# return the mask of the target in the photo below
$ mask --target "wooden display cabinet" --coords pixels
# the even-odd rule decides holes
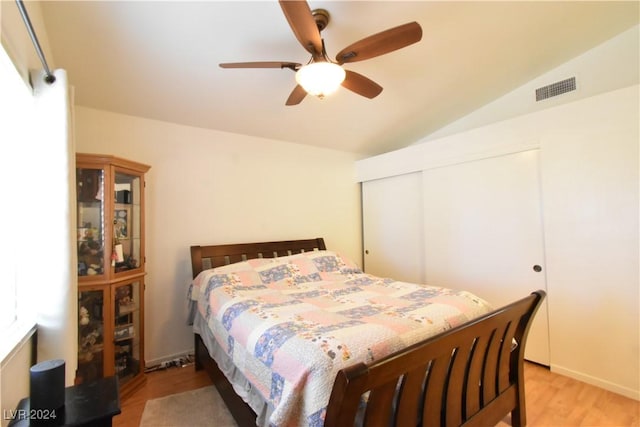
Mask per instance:
[[[76,373],[76,384],[114,375],[118,377],[121,396],[126,396],[144,381],[144,301],[145,279],[144,193],[145,183],[144,176],[150,166],[108,155],[77,154],[76,158],[78,281],[78,369]]]

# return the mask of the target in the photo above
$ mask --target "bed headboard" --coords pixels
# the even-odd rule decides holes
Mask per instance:
[[[327,250],[323,238],[282,241],[250,243],[216,245],[204,246],[190,246],[193,279],[203,270],[256,258],[272,258],[317,250]]]

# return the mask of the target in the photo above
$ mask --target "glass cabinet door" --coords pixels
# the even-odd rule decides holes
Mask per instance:
[[[140,373],[142,368],[141,361],[141,347],[140,343],[141,335],[141,317],[140,315],[142,294],[140,293],[142,285],[140,281],[136,281],[128,283],[114,286],[114,341],[115,373],[118,377],[121,385],[125,383]]]
[[[105,244],[104,237],[104,205],[103,201],[105,181],[104,170],[98,169],[78,168],[76,172],[77,192],[77,222],[78,226],[77,235],[78,265],[77,263],[78,276],[89,276],[104,275],[104,259],[105,253],[104,248]]]
[[[109,302],[105,298],[105,290],[101,289],[94,290],[81,290],[78,294],[78,368],[76,382],[87,382],[104,377],[105,366],[104,331],[105,326],[104,311],[105,303]]]
[[[140,268],[142,264],[141,235],[141,214],[140,193],[141,176],[122,172],[116,170],[115,175],[114,198],[113,239],[112,266],[115,273],[119,273],[130,270]]]

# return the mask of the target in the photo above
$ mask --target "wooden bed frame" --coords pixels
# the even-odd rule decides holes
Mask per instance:
[[[523,367],[525,345],[531,322],[546,292],[539,290],[520,300],[370,364],[359,363],[343,369],[337,374],[327,409],[325,427],[353,426],[359,411],[363,393],[369,392],[363,420],[363,426],[484,426],[495,425],[510,413],[513,427],[526,426],[526,416]],[[327,248],[322,238],[304,240],[208,246],[191,246],[193,277],[205,269],[254,258],[271,258]],[[198,334],[194,334],[195,342],[195,370],[205,368],[239,426],[256,425],[256,416],[248,405],[235,394],[231,385],[212,359]]]

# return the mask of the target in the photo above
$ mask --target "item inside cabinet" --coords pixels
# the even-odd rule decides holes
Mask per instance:
[[[116,191],[116,195],[115,197],[116,203],[129,204],[131,204],[131,191],[129,190],[119,190],[121,191]]]
[[[115,298],[116,302],[116,316],[121,316],[133,312],[137,307],[136,303],[133,298],[133,284],[129,284],[116,288],[116,294]]]
[[[77,182],[77,197],[79,202],[92,202],[101,199],[101,187],[102,171],[98,169],[77,169],[76,184]]]
[[[78,323],[78,368],[76,382],[81,383],[81,382],[90,381],[103,377],[104,349],[104,321],[103,316],[104,300],[102,291],[84,291],[79,293],[78,306],[78,312],[79,316]]]
[[[130,339],[135,337],[135,328],[133,324],[122,325],[116,326],[114,333],[114,337],[116,341]]]
[[[100,242],[95,240],[92,237],[78,243],[78,276],[96,275],[103,274],[103,260],[104,253],[103,248]]]

